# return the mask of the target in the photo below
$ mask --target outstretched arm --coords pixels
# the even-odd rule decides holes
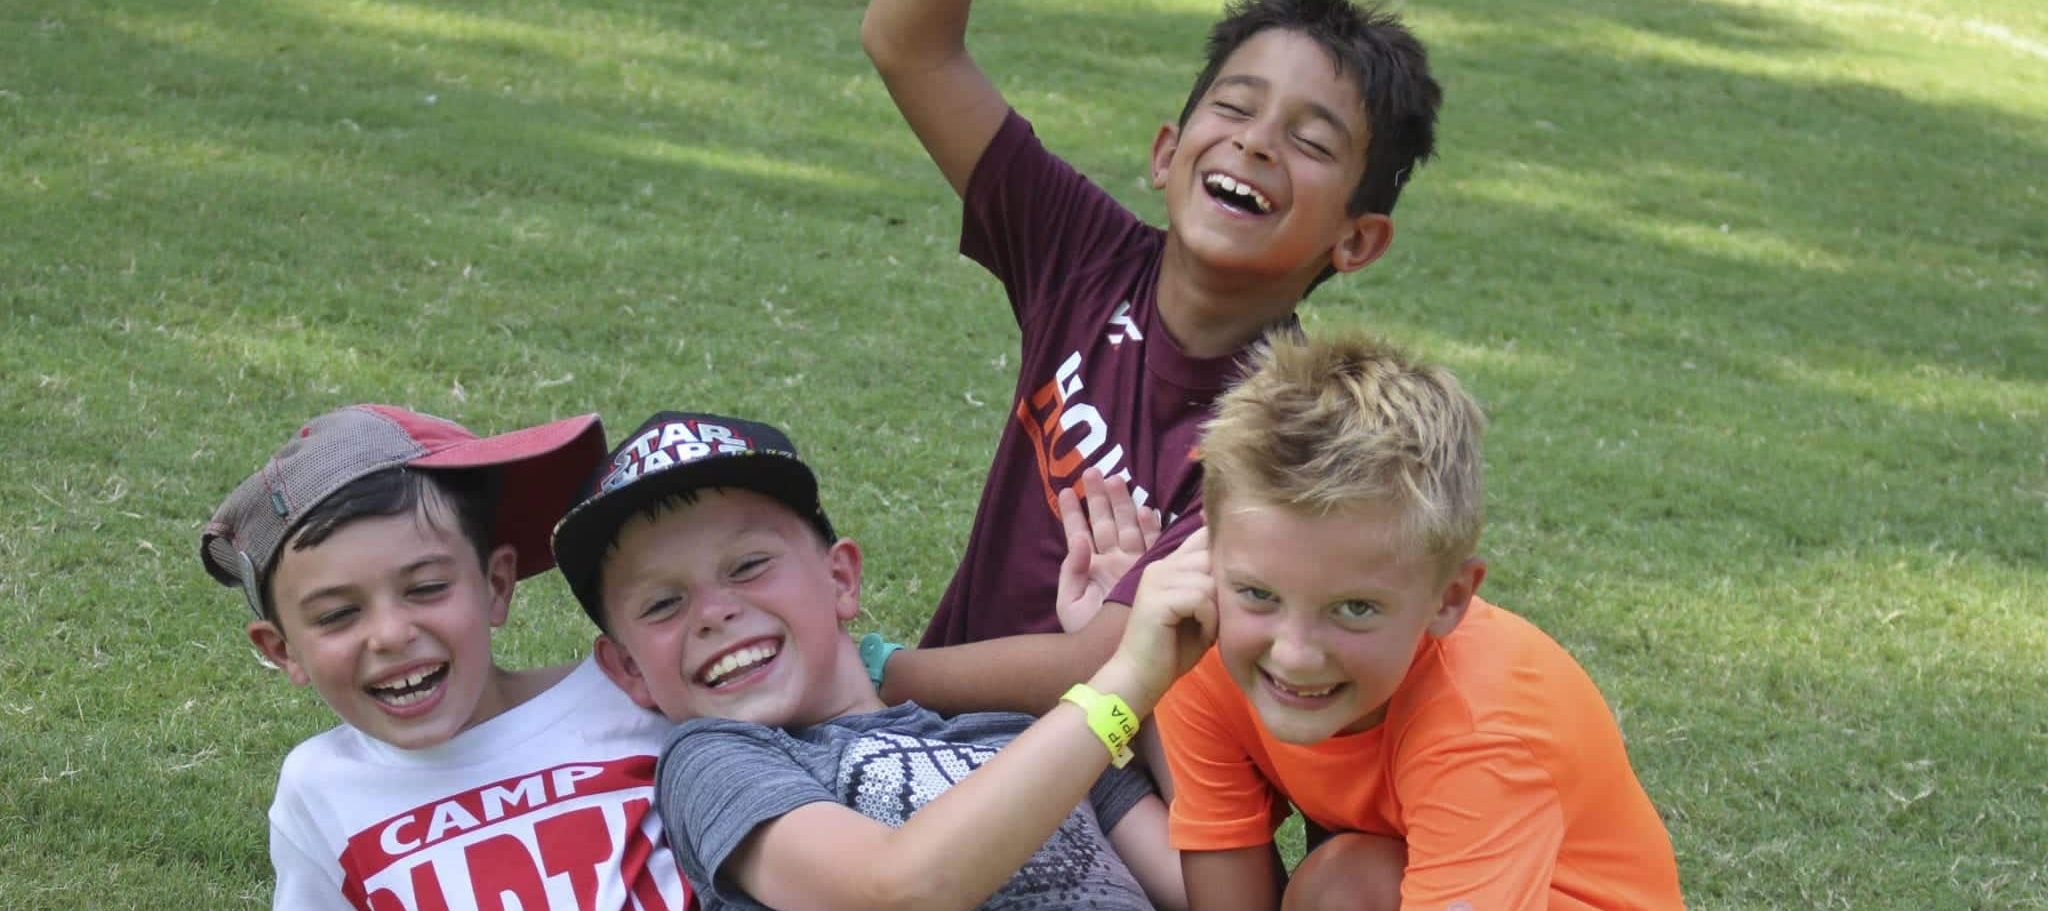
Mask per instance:
[[[896,105],[952,187],[962,196],[977,163],[1006,116],[1008,104],[966,50],[965,38],[970,0],[870,0],[861,27],[862,43]]]
[[[1055,608],[1067,633],[1014,636],[950,647],[901,651],[888,658],[881,688],[884,700],[892,704],[911,699],[944,715],[968,711],[1019,711],[1037,715],[1051,708],[1067,687],[1088,677],[1109,658],[1122,634],[1129,611],[1128,605],[1104,602],[1104,597],[1161,535],[1159,512],[1137,505],[1124,479],[1106,478],[1092,468],[1083,473],[1078,494],[1073,488],[1061,491],[1058,500],[1070,554],[1062,567]]]
[[[1078,706],[1062,702],[981,767],[923,808],[899,828],[891,828],[836,803],[808,803],[753,830],[727,864],[740,887],[762,904],[780,908],[970,909],[982,903],[1020,868],[1082,799],[1111,757]],[[1175,678],[1193,664],[1213,638],[1216,620],[1205,535],[1149,569],[1127,632],[1113,657],[1088,681],[1098,692],[1120,696],[1134,715],[1146,716]]]
[[[1045,713],[1073,683],[1087,680],[1113,653],[1130,609],[1122,605],[1108,605],[1081,632],[1017,635],[954,646],[897,651],[888,661],[880,693],[889,705],[909,700],[944,715],[970,711],[1014,711],[1037,715]]]

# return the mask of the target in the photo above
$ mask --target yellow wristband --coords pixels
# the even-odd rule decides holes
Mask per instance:
[[[1120,769],[1134,757],[1130,746],[1138,731],[1140,721],[1122,698],[1113,694],[1103,694],[1084,683],[1073,685],[1062,697],[1062,701],[1073,703],[1084,711],[1089,728],[1101,739],[1110,754],[1112,764]]]

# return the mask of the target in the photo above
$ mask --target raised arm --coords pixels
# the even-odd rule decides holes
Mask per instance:
[[[780,908],[934,909],[960,911],[977,907],[1014,875],[1083,798],[1109,762],[1109,752],[1091,729],[1082,708],[1062,702],[981,767],[917,812],[901,828],[891,828],[835,803],[808,803],[761,826],[747,837],[729,864],[740,887],[764,905]],[[1089,680],[1098,692],[1120,696],[1134,715],[1146,716],[1175,678],[1193,664],[1214,636],[1214,606],[1204,537],[1149,571],[1129,628],[1114,657]]]
[[[1005,118],[1009,105],[967,52],[965,40],[970,0],[870,0],[861,27],[862,43],[899,110],[956,193],[964,195],[974,168]]]

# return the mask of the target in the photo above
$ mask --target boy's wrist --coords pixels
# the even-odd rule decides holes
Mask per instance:
[[[1140,729],[1140,716],[1118,695],[1097,691],[1087,684],[1075,684],[1062,697],[1062,701],[1076,706],[1084,712],[1086,724],[1107,749],[1111,766],[1122,769],[1134,758],[1133,747]]]
[[[904,648],[903,644],[886,640],[878,632],[869,632],[859,640],[858,652],[871,681],[879,692],[882,685],[888,660],[898,651]]]
[[[1145,676],[1139,672],[1120,654],[1111,658],[1087,681],[1088,685],[1099,692],[1119,696],[1140,718],[1148,715],[1154,707],[1162,694],[1156,687],[1147,683]]]

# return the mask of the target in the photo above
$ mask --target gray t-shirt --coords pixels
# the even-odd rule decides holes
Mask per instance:
[[[1035,720],[1023,714],[971,713],[948,719],[908,703],[877,712],[843,717],[810,728],[793,731],[719,719],[696,719],[677,728],[663,751],[656,774],[659,809],[679,863],[696,890],[702,911],[765,909],[723,875],[725,863],[748,834],[762,824],[809,803],[833,801],[894,827],[980,766]],[[981,907],[987,911],[1051,911],[1069,909],[1150,911],[1149,900],[1104,835],[1151,787],[1139,771],[1110,769],[1025,866]]]

